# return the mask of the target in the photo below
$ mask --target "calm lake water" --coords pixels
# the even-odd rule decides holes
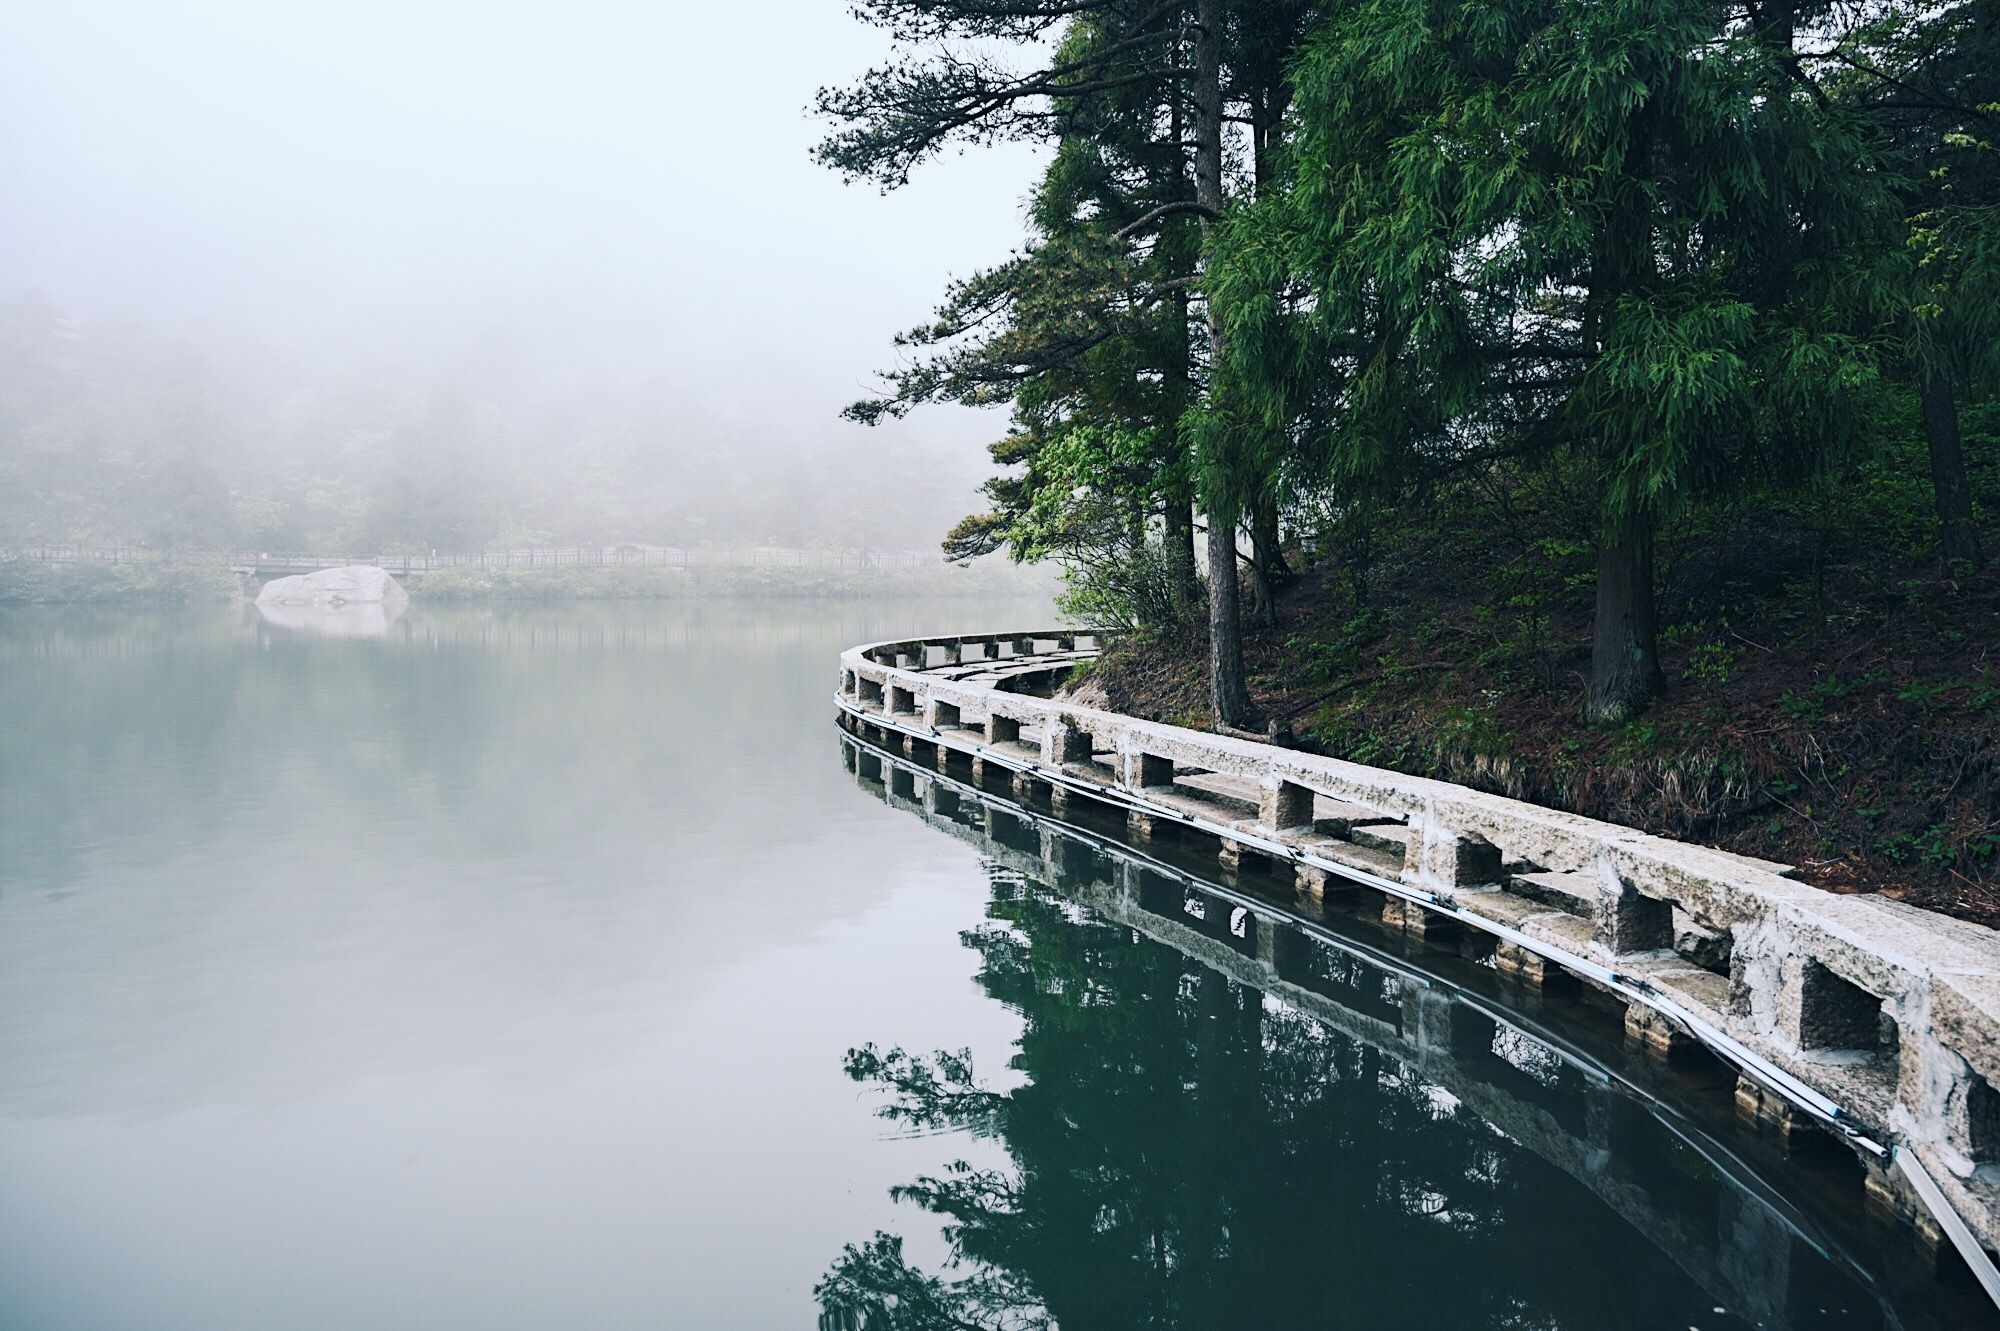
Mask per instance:
[[[261,625],[252,612],[0,611],[0,1327],[30,1329],[862,1327],[867,1305],[894,1296],[897,1327],[1030,1325],[1046,1309],[1066,1327],[1950,1327],[1983,1315],[1959,1285],[1933,1283],[1896,1231],[1870,1226],[1836,1177],[1786,1170],[1720,1116],[1658,1117],[1587,1012],[1507,1010],[1471,964],[1380,955],[1382,935],[1261,930],[1236,899],[1089,845],[852,745],[831,723],[837,651],[865,639],[1046,621],[1045,604],[653,603],[508,611],[413,611],[384,639],[334,641]]]

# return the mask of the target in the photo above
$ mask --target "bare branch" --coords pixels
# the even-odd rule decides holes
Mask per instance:
[[[1222,214],[1204,204],[1191,200],[1184,200],[1160,205],[1113,233],[1112,239],[1122,241],[1149,228],[1155,223],[1173,215],[1192,214],[1214,221],[1221,221]]]

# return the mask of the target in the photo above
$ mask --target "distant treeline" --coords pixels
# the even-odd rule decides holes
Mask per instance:
[[[641,543],[691,548],[804,547],[926,549],[977,495],[979,459],[908,435],[838,444],[835,424],[815,440],[773,438],[718,406],[684,402],[664,389],[605,390],[492,366],[463,365],[441,374],[382,355],[337,363],[319,357],[224,356],[139,327],[72,316],[40,294],[0,305],[0,546],[53,542],[150,545],[156,548],[401,552]]]

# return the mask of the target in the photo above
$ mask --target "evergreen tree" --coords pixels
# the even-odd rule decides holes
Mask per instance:
[[[1555,456],[1590,482],[1600,509],[1593,658],[1587,714],[1619,720],[1642,709],[1659,687],[1651,543],[1658,524],[1703,488],[1799,464],[1841,431],[1840,403],[1870,372],[1865,350],[1837,321],[1843,263],[1878,218],[1881,189],[1854,121],[1796,74],[1795,36],[1744,21],[1733,7],[1690,0],[1515,0],[1474,8],[1427,0],[1345,8],[1314,33],[1294,71],[1300,108],[1285,191],[1232,234],[1237,271],[1217,286],[1245,326],[1230,375],[1245,401],[1289,424],[1306,401],[1337,410],[1314,421],[1336,472],[1375,477],[1389,471],[1473,466],[1502,452]],[[1282,355],[1286,346],[1327,351],[1331,388],[1307,383],[1315,367]],[[1309,329],[1272,333],[1290,307]]]
[[[1288,99],[1282,64],[1314,9],[1295,0],[1182,5],[917,3],[865,5],[860,14],[926,55],[908,54],[847,90],[822,91],[819,108],[844,124],[819,147],[822,162],[892,189],[947,142],[1018,137],[1057,142],[1057,158],[1035,199],[1035,234],[1026,255],[954,287],[935,321],[903,339],[928,353],[914,368],[891,376],[892,394],[850,410],[858,419],[875,420],[924,401],[1013,402],[1016,429],[994,447],[996,460],[1025,468],[988,486],[995,511],[967,520],[946,543],[953,556],[975,555],[1005,542],[1021,557],[1056,553],[1072,566],[1131,566],[1120,552],[1145,552],[1154,515],[1162,521],[1161,577],[1133,579],[1166,591],[1131,605],[1140,620],[1186,619],[1196,598],[1190,506],[1196,487],[1208,520],[1207,557],[1212,699],[1217,723],[1234,727],[1248,721],[1238,614],[1237,526],[1252,521],[1252,582],[1268,617],[1270,579],[1279,566],[1275,490],[1235,432],[1195,413],[1204,368],[1223,338],[1212,309],[1193,331],[1188,322],[1199,281],[1189,219],[1207,228],[1222,216],[1242,167],[1226,152],[1229,121],[1250,126],[1252,182],[1270,178],[1278,125]],[[1053,60],[1024,72],[952,49],[951,40],[1038,41],[1063,27]],[[1194,457],[1189,425],[1205,443]]]
[[[1959,424],[1959,401],[1968,385],[1989,395],[2000,372],[2000,58],[2000,10],[1991,5],[1894,3],[1874,9],[1866,23],[1840,35],[1816,61],[1830,94],[1856,109],[1886,140],[1885,165],[1902,208],[1902,232],[1880,254],[1882,315],[1901,337],[1904,365],[1918,392],[1938,516],[1941,550],[1947,562],[1978,568],[1983,564]]]

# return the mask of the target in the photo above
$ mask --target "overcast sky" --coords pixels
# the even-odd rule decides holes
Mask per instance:
[[[261,345],[307,356],[386,355],[415,364],[499,352],[514,366],[582,387],[644,377],[702,398],[702,409],[769,419],[774,435],[819,430],[891,358],[890,335],[927,315],[947,276],[1002,257],[1022,234],[1019,200],[1035,169],[1026,149],[986,149],[935,163],[895,196],[843,183],[806,156],[820,130],[805,111],[818,84],[851,80],[886,54],[880,35],[851,19],[842,0],[767,0],[746,4],[396,0],[5,0],[0,22],[0,294],[38,290],[84,316],[134,318],[227,355]],[[1000,422],[931,416],[931,429],[967,441],[991,435]]]

